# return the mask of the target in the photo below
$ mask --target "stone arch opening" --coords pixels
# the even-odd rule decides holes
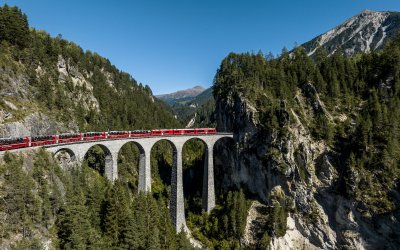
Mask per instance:
[[[214,177],[214,182],[216,202],[220,201],[222,195],[229,191],[230,189],[235,188],[234,175],[235,164],[236,148],[233,138],[229,137],[222,137],[215,142],[213,148]]]
[[[194,137],[188,140],[183,144],[182,151],[183,179],[183,187],[185,202],[185,214],[189,216],[189,212],[197,214],[201,214],[204,207],[202,196],[205,191],[203,185],[206,185],[208,183],[204,183],[204,172],[206,168],[208,153],[208,148],[207,144],[203,139]]]
[[[182,227],[187,230],[185,219],[184,202],[183,192],[182,163],[182,142],[179,142],[179,145],[175,145],[172,141],[165,139],[161,141],[157,141],[153,146],[151,150],[153,155],[157,156],[157,145],[160,145],[161,149],[163,148],[167,148],[168,152],[173,154],[168,154],[170,158],[165,160],[170,161],[172,169],[170,169],[171,176],[170,180],[169,203],[169,208],[172,221],[175,225],[176,230],[180,231]],[[158,167],[157,163],[153,164]],[[154,172],[158,169],[153,169],[155,170],[151,172]]]
[[[101,144],[95,144],[89,148],[85,154],[84,158],[83,158],[85,163],[91,168],[97,171],[102,175],[106,177],[111,180],[110,176],[112,176],[113,166],[113,160],[111,152],[107,147]]]
[[[153,144],[150,151],[151,159],[150,158],[151,166],[152,192],[155,197],[158,198],[162,197],[166,199],[170,199],[171,191],[171,185],[172,169],[175,164],[176,166],[176,154],[177,150],[175,145],[169,140],[165,139],[161,139]]]
[[[129,141],[123,145],[120,149],[118,153],[118,161],[117,159],[118,167],[118,179],[122,182],[126,183],[131,191],[137,192],[139,187],[139,170],[146,167],[145,158],[146,158],[145,151],[142,145],[135,141]]]
[[[74,165],[77,164],[77,160],[76,155],[71,149],[67,148],[61,148],[56,151],[54,155],[57,160],[62,168],[64,169],[68,169]]]

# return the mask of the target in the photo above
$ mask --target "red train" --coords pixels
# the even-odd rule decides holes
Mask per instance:
[[[193,135],[216,134],[217,132],[215,128],[194,128],[192,129],[166,129],[144,130],[122,131],[98,132],[77,133],[71,134],[37,136],[13,138],[0,138],[0,151],[2,151],[27,147],[41,146],[46,145],[64,143],[69,143],[79,141],[98,140],[113,139],[128,138],[141,137],[164,136]]]

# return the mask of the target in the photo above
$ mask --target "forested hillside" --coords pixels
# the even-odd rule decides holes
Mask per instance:
[[[168,212],[172,159],[172,148],[167,142],[163,141],[156,144],[151,152],[152,194],[137,194],[139,153],[136,146],[129,144],[123,147],[118,158],[118,181],[113,184],[104,178],[104,153],[99,146],[92,147],[86,155],[84,163],[80,165],[62,156],[54,157],[43,151],[29,150],[22,154],[7,154],[0,161],[0,249],[193,249],[186,235],[175,231]],[[168,127],[180,127],[180,123],[166,105],[154,98],[149,87],[136,82],[129,74],[120,71],[106,59],[95,53],[83,50],[77,45],[58,36],[53,38],[45,32],[29,28],[27,17],[18,8],[5,6],[0,9],[0,136],[42,135],[77,131],[145,129]],[[220,195],[218,213],[209,218],[201,210],[201,193],[205,146],[198,140],[188,142],[183,151],[184,176],[185,186],[186,210],[191,228],[201,231],[210,237],[203,242],[210,246],[223,246],[227,249],[238,244],[242,233],[246,210],[244,195],[236,191]],[[222,221],[222,217],[227,223],[216,225],[217,217]],[[222,242],[216,241],[225,235],[231,238]],[[227,208],[232,212],[229,216],[223,215]]]
[[[0,71],[1,75],[0,88],[0,135],[7,136],[20,136],[34,134],[50,134],[74,131],[145,129],[164,127],[179,127],[179,124],[168,107],[153,97],[151,89],[137,82],[128,74],[120,71],[107,60],[96,53],[89,51],[84,51],[77,45],[64,39],[60,35],[53,39],[44,31],[29,29],[27,18],[18,8],[5,6],[0,9]]]
[[[107,181],[95,170],[86,166],[80,166],[66,170],[61,169],[58,163],[43,150],[23,157],[7,154],[4,159],[4,163],[0,165],[0,222],[0,245],[2,249],[9,249],[10,245],[14,249],[160,249],[192,249],[184,233],[177,235],[170,219],[166,201],[162,198],[156,200],[150,195],[133,193],[126,182],[120,181],[112,184]]]
[[[300,237],[299,241],[310,247],[335,248],[350,248],[383,246],[394,249],[400,246],[399,214],[400,198],[399,180],[400,174],[400,148],[399,141],[400,125],[400,36],[396,36],[381,52],[364,54],[348,58],[339,50],[331,56],[322,48],[315,52],[315,61],[309,58],[304,48],[298,47],[290,54],[285,50],[279,58],[266,57],[262,54],[231,54],[223,60],[217,74],[214,87],[217,110],[217,129],[235,132],[240,146],[237,168],[243,174],[232,182],[246,187],[266,202],[272,203],[271,195],[279,188],[287,199],[280,205],[285,207],[286,216],[265,232],[274,240],[270,243],[276,247],[285,240]],[[288,234],[278,228],[280,224],[287,225],[286,217],[295,223]]]

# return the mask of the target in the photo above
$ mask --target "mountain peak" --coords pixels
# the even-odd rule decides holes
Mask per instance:
[[[359,13],[362,14],[364,13],[367,14],[375,12],[375,11],[370,10],[368,9],[364,9],[364,10]]]
[[[195,87],[183,90],[180,90],[172,93],[160,95],[155,96],[158,98],[166,101],[171,100],[183,99],[188,98],[193,98],[202,93],[205,89],[204,87],[200,86],[195,86]]]
[[[368,52],[381,49],[388,39],[394,37],[400,29],[400,12],[376,11],[366,9],[336,27],[321,35],[302,45],[306,50],[309,56],[312,56],[318,48],[323,47],[327,50],[329,54],[333,54],[336,50],[340,49],[348,56],[362,52]]]
[[[191,89],[194,90],[199,90],[203,91],[206,89],[203,87],[198,85],[196,86],[195,86]]]

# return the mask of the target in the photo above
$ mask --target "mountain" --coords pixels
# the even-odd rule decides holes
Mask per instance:
[[[348,56],[362,52],[368,52],[382,49],[386,42],[397,34],[400,30],[400,12],[383,11],[381,12],[377,11],[366,10],[353,17],[336,27],[323,34],[318,36],[310,41],[300,45],[305,48],[308,55],[310,56],[314,55],[317,49],[321,47],[325,48],[330,55],[339,49],[340,49]]]
[[[215,126],[213,115],[213,112],[215,108],[215,105],[212,88],[205,89],[201,87],[197,86],[196,87],[189,89],[175,92],[170,94],[156,96],[170,106],[180,121],[188,127],[211,127]]]
[[[177,115],[178,117],[186,127],[214,127],[215,125],[214,113],[215,107],[215,103],[213,95],[213,88],[208,88],[192,100],[186,102],[176,103],[171,106],[171,107]]]
[[[345,56],[338,52],[330,56],[323,53],[314,61],[308,56],[309,52],[300,47],[275,59],[252,53],[239,54],[231,53],[222,60],[212,87],[188,101],[176,102],[183,109],[187,104],[196,108],[191,117],[194,124],[215,124],[219,132],[228,131],[234,134],[233,140],[221,140],[208,150],[201,141],[190,140],[182,151],[183,179],[187,225],[193,236],[209,249],[400,249],[400,34],[378,52],[370,49],[368,56]],[[152,194],[137,193],[138,170],[140,150],[133,144],[126,144],[118,156],[118,181],[112,184],[101,176],[106,159],[100,145],[93,146],[82,165],[71,162],[69,168],[60,166],[60,156],[54,157],[41,150],[19,154],[7,153],[0,161],[0,249],[191,249],[184,232],[177,234],[171,223],[167,206],[170,194],[170,184],[174,150],[167,141],[163,140],[154,146],[151,153]],[[119,70],[108,60],[95,53],[83,50],[77,45],[60,37],[53,38],[45,32],[29,28],[26,16],[17,8],[5,6],[0,9],[0,130],[3,135],[50,134],[71,131],[166,127],[176,127],[180,125],[167,105],[153,96],[150,88],[135,81],[132,76]],[[201,185],[205,160],[211,156],[212,152],[217,207],[209,214],[201,210]]]
[[[191,101],[190,100],[190,105],[199,107],[200,106],[204,104],[210,100],[213,99],[213,92],[212,88],[208,88],[198,95]]]
[[[100,130],[105,131],[110,129],[121,130],[161,127],[180,127],[179,123],[174,117],[172,110],[161,101],[154,97],[150,88],[139,83],[130,75],[117,69],[108,59],[90,51],[83,51],[81,47],[60,37],[53,38],[44,31],[29,29],[27,17],[18,8],[5,6],[0,9],[0,73],[1,77],[0,86],[0,137],[54,134],[67,132]]]
[[[172,105],[178,102],[181,103],[186,102],[192,100],[206,89],[200,86],[195,86],[195,87],[188,89],[182,90],[168,94],[158,95],[156,95],[157,98],[164,101],[165,102],[170,105]]]
[[[167,203],[168,197],[156,199],[152,194],[137,193],[138,169],[138,149],[132,144],[127,143],[121,150],[117,158],[119,181],[112,184],[103,177],[105,156],[101,146],[95,145],[88,151],[82,164],[70,159],[62,160],[64,156],[53,156],[40,149],[34,149],[19,153],[6,153],[0,160],[0,229],[1,233],[0,249],[112,249],[120,247],[126,249],[191,249],[185,234],[177,234],[170,219]],[[120,130],[162,127],[180,127],[170,107],[153,96],[150,88],[139,83],[130,75],[117,69],[108,59],[90,51],[84,51],[78,45],[59,36],[54,38],[45,32],[29,27],[27,16],[18,8],[4,5],[0,10],[0,137],[55,134],[69,132]],[[151,159],[156,173],[161,166],[171,169],[167,162],[167,148],[161,142],[153,147]],[[167,194],[167,186],[161,180],[160,175],[156,174],[152,177],[153,195],[158,191]],[[186,150],[184,154],[194,156],[193,150]]]
[[[232,187],[239,187],[258,198],[261,203],[252,202],[243,236],[243,244],[252,249],[400,249],[400,243],[400,99],[400,34],[380,50],[370,52],[368,56],[346,56],[340,53],[319,55],[317,62],[312,60],[305,49],[299,46],[291,53],[285,53],[278,59],[265,58],[261,53],[230,54],[222,61],[215,78],[214,91],[216,109],[215,114],[218,131],[232,131],[234,135],[236,155],[230,155],[226,152],[221,152],[222,162],[216,161],[214,168],[216,175],[216,190]]]

